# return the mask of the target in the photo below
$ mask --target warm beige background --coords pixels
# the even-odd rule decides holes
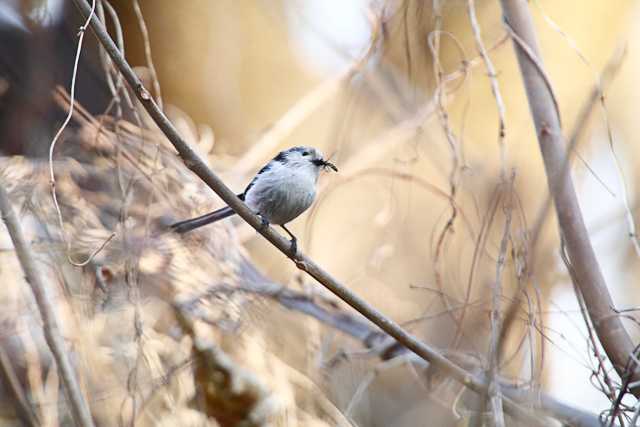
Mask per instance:
[[[445,136],[435,114],[418,121],[422,131],[408,137],[400,135],[411,118],[433,97],[433,61],[425,41],[434,24],[432,5],[409,1],[406,17],[401,6],[386,20],[383,40],[353,81],[341,80],[335,92],[329,88],[342,69],[303,62],[312,52],[300,52],[299,34],[291,30],[291,17],[305,7],[305,1],[167,1],[141,1],[151,38],[151,43],[165,101],[185,111],[195,122],[209,125],[216,135],[211,161],[239,192],[254,171],[280,149],[299,144],[314,145],[334,155],[341,174],[323,177],[324,195],[312,213],[298,219],[292,227],[301,237],[303,248],[350,287],[400,322],[444,309],[435,293],[410,289],[410,285],[435,287],[433,262],[436,240],[449,215],[446,199],[424,190],[417,181],[424,180],[446,191],[451,158]],[[640,16],[632,1],[593,1],[579,2],[531,1],[547,71],[556,91],[566,135],[573,127],[576,116],[604,65],[626,41],[627,55],[619,74],[607,94],[607,118],[615,136],[615,147],[622,160],[631,204],[635,206],[637,153],[636,130],[639,113],[640,34],[633,24]],[[618,196],[610,197],[581,163],[576,162],[575,173],[596,247],[618,304],[627,307],[637,301],[634,277],[638,264],[626,234],[620,192],[606,137],[601,109],[597,108],[579,152]],[[449,101],[451,127],[464,144],[464,166],[457,198],[476,236],[499,176],[500,160],[497,139],[497,112],[484,67],[479,63]],[[506,109],[506,139],[508,167],[516,169],[516,184],[523,212],[514,219],[514,237],[532,225],[548,191],[511,44],[505,43],[492,52]],[[536,279],[529,285],[538,287],[543,300],[542,309],[553,311],[571,298],[558,301],[554,286],[567,286],[566,274],[559,260],[555,221],[550,220],[537,249]],[[459,218],[443,257],[445,291],[458,300],[465,296],[475,242]],[[239,231],[247,240],[247,247],[271,277],[298,287],[296,269],[251,232],[240,226]],[[486,301],[495,272],[495,264],[504,218],[499,212],[474,279],[471,300]],[[447,1],[443,7],[443,29],[457,38],[469,60],[477,55],[465,8],[466,1]],[[470,339],[464,340],[463,347],[485,352],[488,327],[487,303],[467,312]],[[498,2],[478,1],[478,13],[487,47],[504,35]],[[141,40],[128,1],[115,2],[125,25],[129,61],[144,66]],[[452,329],[448,315],[420,323],[416,330],[435,345],[448,346]],[[584,341],[565,320],[581,323],[575,311],[547,326],[566,335],[565,340],[550,332],[549,351]],[[260,150],[261,138],[292,108],[304,117],[290,133]],[[461,56],[450,38],[443,36],[441,58],[445,73],[459,68]],[[515,288],[514,263],[508,261],[503,284],[507,293]],[[411,174],[413,180],[377,175],[372,168],[385,168],[399,174]],[[296,104],[310,94],[321,100],[313,110]],[[548,384],[553,384],[555,358],[545,359]],[[588,372],[579,369],[574,376],[582,388],[586,387]],[[577,396],[561,396],[589,407],[590,403]],[[527,369],[515,366],[513,370],[527,376]],[[584,64],[575,47],[589,60]],[[412,64],[406,63],[408,45]],[[344,12],[336,5],[336,17]]]

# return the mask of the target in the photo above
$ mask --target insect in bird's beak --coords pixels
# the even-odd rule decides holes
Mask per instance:
[[[323,163],[323,167],[326,171],[327,168],[333,169],[336,172],[338,172],[338,168],[332,163],[328,161],[324,160]]]
[[[313,160],[313,163],[318,166],[322,166],[325,170],[329,168],[335,170],[333,171],[338,172],[338,168],[332,163],[326,160],[322,159],[315,159],[317,160]]]

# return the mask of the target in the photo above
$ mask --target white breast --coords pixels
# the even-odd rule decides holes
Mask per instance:
[[[264,217],[269,223],[280,225],[290,222],[310,207],[315,197],[317,175],[314,171],[301,168],[290,168],[278,163],[271,168],[261,174],[256,180],[245,196],[245,201],[250,208]]]

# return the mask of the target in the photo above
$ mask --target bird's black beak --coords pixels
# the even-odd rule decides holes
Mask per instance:
[[[317,159],[312,162],[317,166],[322,166],[325,170],[328,168],[332,169],[336,172],[338,172],[338,168],[332,163],[323,159]]]

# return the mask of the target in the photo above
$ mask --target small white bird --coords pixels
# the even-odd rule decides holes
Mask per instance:
[[[324,159],[320,151],[312,147],[298,146],[282,151],[260,170],[246,188],[244,192],[237,196],[242,200],[257,214],[261,216],[264,225],[273,224],[281,226],[291,237],[291,250],[295,254],[297,250],[297,238],[286,228],[287,224],[308,209],[314,201],[316,193],[316,186],[320,171],[329,168],[338,171],[335,165]],[[236,213],[228,206],[204,215],[172,224],[170,228],[174,231],[181,234],[228,217]]]

